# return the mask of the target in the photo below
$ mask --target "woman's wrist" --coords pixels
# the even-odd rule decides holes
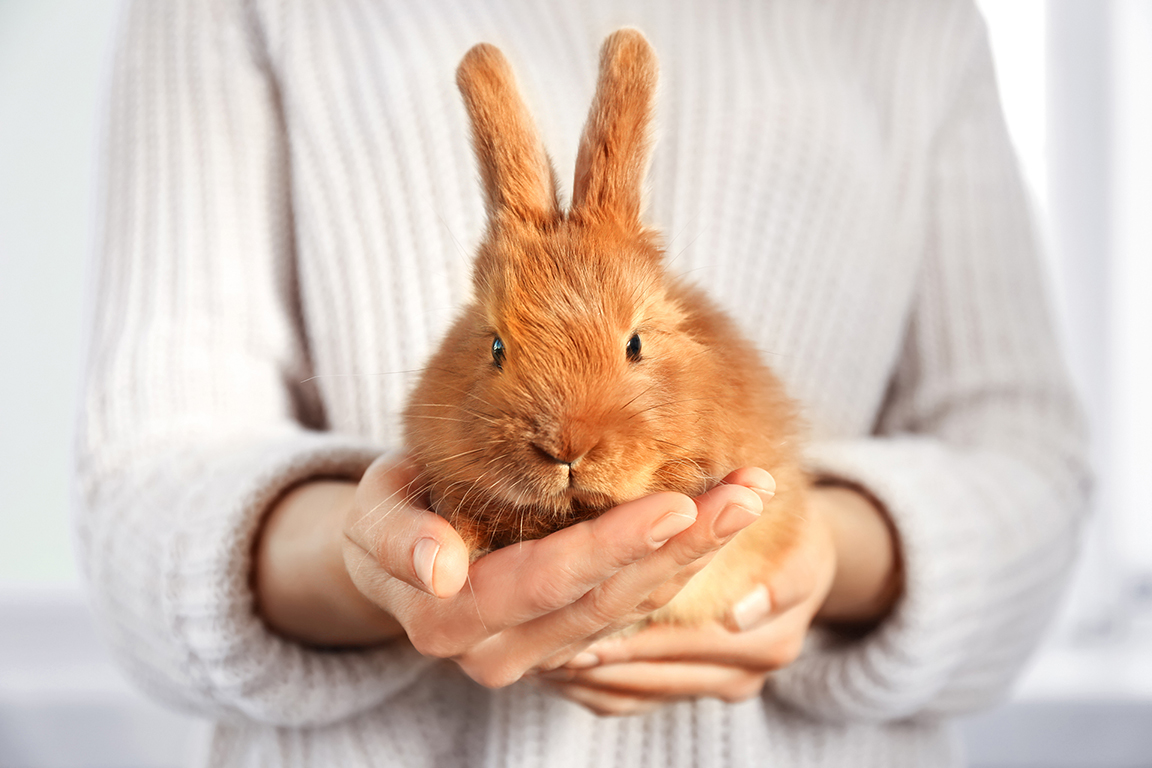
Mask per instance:
[[[903,569],[897,534],[886,513],[872,497],[849,486],[822,483],[811,489],[810,498],[815,513],[823,516],[830,530],[836,554],[836,567],[831,589],[816,617],[818,622],[847,628],[869,628],[885,618],[891,611],[903,590]]]
[[[317,646],[365,646],[385,641],[404,633],[399,624],[360,592],[350,578],[343,554],[344,525],[354,503],[357,484],[347,481],[317,480],[296,487],[283,496],[268,513],[256,543],[253,572],[257,611],[272,630],[289,639]]]

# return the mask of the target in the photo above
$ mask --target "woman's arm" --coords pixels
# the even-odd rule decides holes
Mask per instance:
[[[402,627],[356,588],[344,562],[344,522],[351,514],[358,484],[345,481],[315,480],[292,489],[272,508],[263,525],[257,542],[253,576],[258,612],[269,626],[284,637],[314,646],[367,646],[381,643],[403,634]]]
[[[822,642],[772,681],[775,694],[816,717],[840,720],[955,715],[989,705],[1004,695],[1050,621],[1068,577],[1086,504],[1089,474],[1082,420],[1056,341],[1028,205],[1003,120],[983,23],[970,2],[951,6],[945,37],[936,48],[950,65],[936,92],[945,96],[926,152],[924,252],[902,351],[873,436],[827,441],[810,447],[810,464],[816,472],[868,490],[882,505],[898,531],[905,587],[889,618],[859,642]]]
[[[884,619],[893,608],[903,588],[903,570],[897,535],[891,521],[875,499],[861,490],[838,484],[820,484],[811,490],[809,497],[813,515],[823,519],[829,530],[835,562],[831,587],[815,617],[818,622],[852,631],[864,631]]]
[[[250,4],[229,0],[141,1],[125,7],[111,78],[103,157],[102,230],[92,271],[88,352],[77,452],[77,539],[94,610],[113,653],[141,686],[165,701],[215,717],[236,716],[285,725],[324,724],[379,705],[418,676],[427,663],[408,647],[396,644],[370,652],[335,654],[306,649],[267,630],[254,611],[250,575],[255,537],[265,512],[285,490],[316,476],[358,478],[382,449],[350,436],[316,431],[321,425],[293,275],[294,252],[287,138]]]
[[[855,620],[862,629],[886,615],[866,633],[828,635],[821,627],[800,656],[793,640],[816,611],[774,615],[761,627],[734,636],[715,626],[709,634],[651,630],[617,646],[594,647],[602,666],[555,676],[597,691],[594,707],[623,712],[645,697],[681,693],[651,679],[636,661],[706,661],[741,668],[731,687],[718,687],[717,678],[706,681],[723,698],[747,696],[759,687],[754,672],[778,669],[769,679],[772,693],[811,716],[832,721],[899,719],[921,714],[935,717],[972,711],[1002,697],[1050,620],[1074,555],[1089,482],[1080,414],[1057,349],[1027,205],[1001,115],[991,60],[979,15],[969,2],[952,4],[935,46],[947,77],[931,90],[944,104],[925,147],[925,233],[916,297],[903,346],[874,434],[813,444],[808,452],[814,474],[867,492],[855,500],[849,491],[817,492],[836,548],[837,574],[817,623],[842,626],[841,619]],[[765,655],[765,647],[783,648],[784,653]]]

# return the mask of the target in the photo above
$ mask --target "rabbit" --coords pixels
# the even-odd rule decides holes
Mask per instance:
[[[804,516],[806,479],[797,458],[798,410],[738,328],[702,291],[665,272],[659,234],[641,221],[643,188],[651,151],[650,131],[657,79],[656,53],[641,32],[626,27],[610,35],[602,46],[597,89],[579,147],[570,210],[561,210],[554,172],[505,56],[491,44],[479,43],[464,56],[456,75],[470,121],[489,222],[474,262],[473,298],[455,321],[418,380],[404,412],[405,443],[419,471],[426,502],[457,529],[474,556],[592,518],[615,505],[663,490],[698,496],[739,466],[762,466],[777,480],[776,495],[759,519],[722,548],[671,602],[649,617],[649,621],[697,625],[723,617],[735,602],[766,581],[773,564],[794,541]]]

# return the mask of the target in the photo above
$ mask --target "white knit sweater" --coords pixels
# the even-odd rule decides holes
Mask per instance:
[[[210,765],[371,766],[934,766],[961,761],[947,717],[992,703],[1006,690],[1053,610],[1072,557],[1086,486],[1080,426],[1049,326],[1026,204],[1004,130],[982,23],[968,0],[719,1],[367,0],[139,0],[126,13],[110,92],[104,198],[79,457],[79,536],[94,602],[114,649],[134,678],[158,697],[218,719]],[[763,697],[735,706],[702,699],[641,717],[603,719],[525,683],[491,692],[472,683],[450,663],[423,659],[404,641],[359,653],[303,648],[272,635],[253,612],[250,550],[263,513],[283,488],[315,476],[357,476],[375,455],[398,444],[398,412],[416,373],[466,295],[471,252],[483,229],[483,207],[453,70],[466,49],[485,39],[507,52],[564,182],[569,181],[603,36],[623,24],[642,28],[661,56],[662,78],[649,219],[666,233],[669,261],[728,306],[805,408],[813,468],[866,487],[885,505],[900,532],[908,591],[893,616],[861,641],[835,641],[814,631],[801,659],[772,678]]]

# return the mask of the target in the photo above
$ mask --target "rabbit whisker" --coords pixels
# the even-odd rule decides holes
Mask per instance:
[[[702,398],[691,398],[669,401],[662,403],[655,404],[635,412],[629,415],[628,419],[656,409],[669,407],[691,402],[707,401],[712,398],[700,397]]]
[[[471,578],[470,567],[466,573],[466,581],[476,612],[478,621],[486,634],[491,634],[483,618],[479,601],[474,590]]]
[[[434,465],[441,464],[453,461],[464,456],[486,450],[488,446],[482,446],[482,447],[460,452],[455,454],[437,459],[430,460],[426,463],[429,465]]]
[[[471,254],[465,249],[457,238],[445,219],[441,216],[440,212],[434,210],[434,212],[458,250],[459,254],[467,260],[471,260]]]
[[[407,370],[380,372],[335,373],[317,374],[301,380],[297,383],[304,384],[321,379],[344,378],[358,378],[377,377],[406,374],[416,374],[420,373],[420,369],[415,369],[411,370]]]
[[[465,412],[494,422],[494,417],[490,414],[468,408],[462,405],[445,403],[411,403],[409,408],[434,408],[434,407],[458,409]]]
[[[619,407],[618,410],[623,411],[633,404],[634,402],[650,392],[654,387],[656,385],[651,385],[644,390]]]

